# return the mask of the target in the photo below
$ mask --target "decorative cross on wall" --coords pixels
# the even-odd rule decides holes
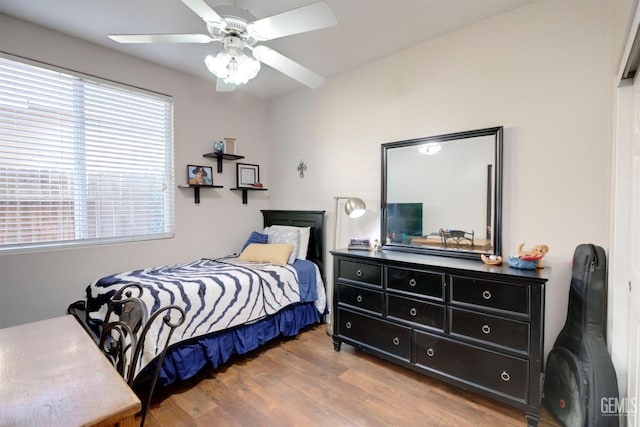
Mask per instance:
[[[297,169],[299,173],[300,178],[304,178],[304,172],[306,171],[307,167],[303,161],[304,160],[301,160],[297,167]]]

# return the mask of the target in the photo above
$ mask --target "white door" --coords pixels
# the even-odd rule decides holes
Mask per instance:
[[[631,201],[629,267],[630,272],[629,291],[629,352],[627,380],[627,390],[629,402],[639,402],[639,398],[640,338],[640,72],[634,77],[633,90],[633,131],[631,149]],[[627,426],[640,426],[640,418],[636,410],[627,410]]]

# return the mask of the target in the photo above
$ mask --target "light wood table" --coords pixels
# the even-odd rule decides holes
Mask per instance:
[[[71,315],[52,319],[0,329],[0,426],[112,426],[127,427],[135,425],[135,414],[141,410],[141,402],[78,322]]]
[[[447,246],[443,245],[442,239],[439,235],[435,236],[428,236],[411,238],[411,244],[416,245],[431,246],[441,248],[459,249],[458,248],[469,250],[470,248],[481,251],[487,251],[491,249],[492,242],[488,239],[474,239],[474,244],[472,248],[471,242],[467,240],[461,240],[457,242],[450,240]]]

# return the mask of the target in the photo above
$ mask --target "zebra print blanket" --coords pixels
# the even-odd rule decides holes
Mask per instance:
[[[141,298],[150,314],[163,306],[174,304],[183,308],[186,314],[186,321],[174,331],[169,345],[188,339],[219,331],[255,321],[275,313],[292,304],[314,300],[321,301],[322,308],[316,303],[319,312],[324,311],[324,289],[317,266],[309,261],[302,261],[313,266],[316,271],[315,280],[309,280],[309,274],[300,274],[307,278],[303,281],[298,280],[298,269],[290,265],[261,264],[241,262],[236,258],[225,258],[217,260],[205,259],[186,263],[115,274],[98,279],[87,287],[87,321],[94,330],[98,330],[106,314],[109,300],[123,285],[138,283],[144,290]],[[167,328],[162,328],[162,322],[155,322],[145,340],[144,351],[136,373],[140,371],[162,351],[161,344],[166,340]]]

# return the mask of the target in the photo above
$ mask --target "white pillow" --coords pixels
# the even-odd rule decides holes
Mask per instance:
[[[276,229],[282,229],[299,230],[299,246],[297,256],[298,259],[307,260],[308,247],[310,238],[310,227],[302,227],[279,225],[273,225],[269,228]]]
[[[294,262],[297,257],[299,250],[300,235],[299,230],[295,229],[281,229],[270,227],[266,227],[264,230],[264,234],[267,234],[269,244],[279,243],[284,244],[288,244],[294,246],[290,253],[288,263],[291,264]]]

